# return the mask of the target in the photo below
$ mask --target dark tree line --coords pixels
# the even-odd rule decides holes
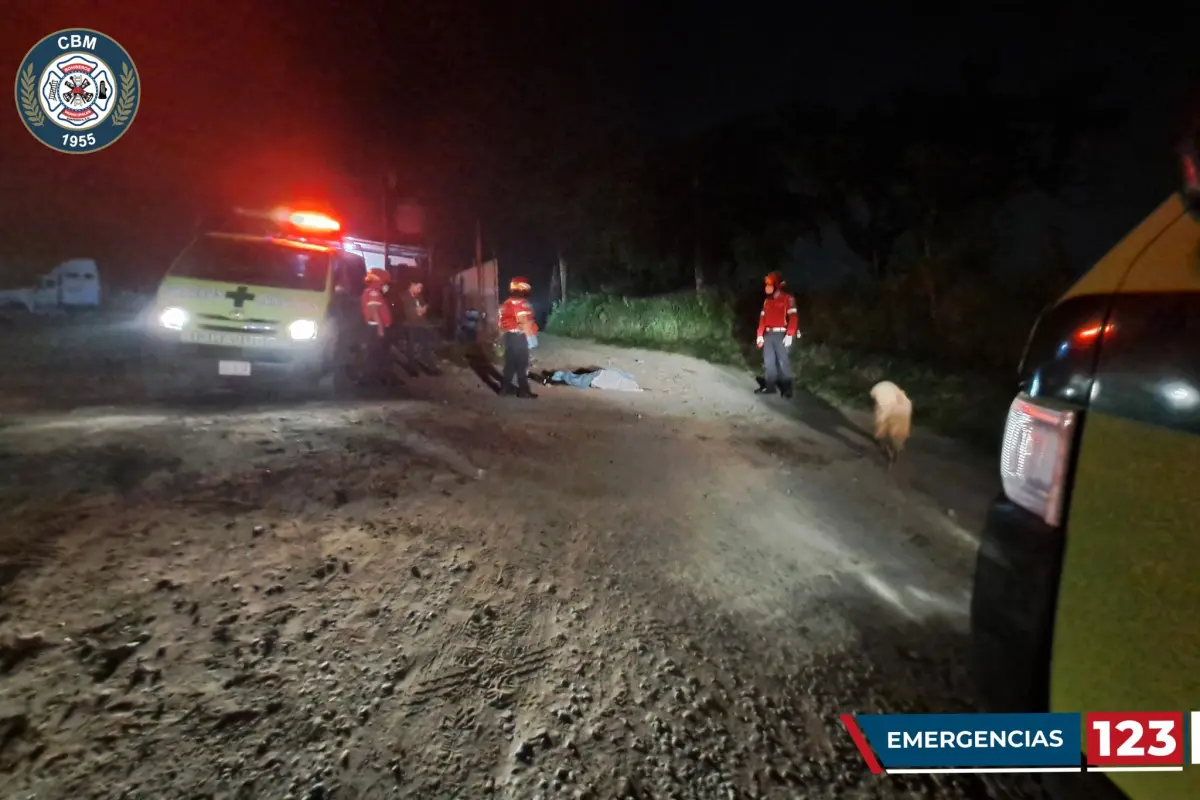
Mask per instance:
[[[1034,93],[1005,92],[977,77],[950,91],[907,91],[852,113],[800,104],[755,118],[738,120],[690,139],[640,151],[567,133],[516,158],[515,201],[571,267],[572,289],[654,293],[692,287],[734,287],[783,262],[793,243],[802,236],[819,245],[822,231],[835,225],[848,247],[868,266],[870,277],[881,283],[918,268],[931,273],[926,280],[947,280],[941,273],[988,260],[990,223],[1005,201],[1033,189],[1055,196],[1084,184],[1087,172],[1079,150],[1089,136],[1118,126],[1121,116],[1096,101],[1103,84],[1098,75],[1081,75]]]

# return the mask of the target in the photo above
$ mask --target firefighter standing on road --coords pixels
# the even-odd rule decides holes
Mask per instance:
[[[765,299],[758,323],[756,345],[763,350],[764,364],[764,382],[755,393],[774,394],[777,385],[784,398],[791,398],[794,383],[789,360],[789,349],[797,333],[798,323],[796,303],[792,295],[785,291],[781,275],[774,271],[765,279]]]
[[[423,295],[423,283],[414,280],[402,299],[404,334],[408,359],[414,370],[422,370],[434,376],[439,373],[433,352],[435,332],[428,318],[428,306]]]
[[[385,296],[389,282],[389,276],[386,270],[368,270],[365,286],[361,302],[361,309],[364,320],[370,328],[366,344],[370,358],[371,366],[379,377],[383,378],[390,374],[390,345],[389,330],[392,324],[391,308]]]
[[[504,349],[504,363],[500,395],[512,395],[514,378],[518,387],[517,396],[524,398],[534,398],[538,396],[530,390],[528,378],[530,354],[528,337],[536,331],[533,309],[526,298],[532,289],[529,283],[524,277],[514,277],[510,283],[510,295],[499,308],[499,323]]]

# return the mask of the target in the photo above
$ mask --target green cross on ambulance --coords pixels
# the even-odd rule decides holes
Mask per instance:
[[[321,213],[280,210],[273,212],[240,212],[214,230],[203,230],[170,266],[157,291],[150,328],[165,370],[153,378],[161,389],[172,385],[172,380],[183,379],[196,388],[214,387],[223,383],[280,382],[301,387],[315,387],[327,379],[336,385],[343,378],[347,347],[362,326],[358,305],[366,270],[362,255],[345,252],[335,237],[341,223]]]
[[[1003,492],[990,507],[978,556],[971,613],[973,670],[986,706],[997,712],[1185,712],[1200,709],[1200,340],[1200,192],[1194,152],[1185,159],[1186,189],[1163,202],[1040,317],[1026,345],[1019,371],[1019,392],[1009,410],[1000,463]],[[1138,800],[1200,799],[1200,764],[1191,766],[1191,744],[1179,733],[1183,770],[1094,772],[1047,777],[1058,796]],[[1151,752],[1156,737],[1148,730],[1135,744]]]

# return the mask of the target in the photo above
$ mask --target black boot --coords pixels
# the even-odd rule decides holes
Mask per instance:
[[[755,391],[756,394],[775,394],[776,390],[774,385],[763,382]]]
[[[518,393],[518,398],[529,399],[537,399],[538,395],[529,390],[525,390]]]
[[[793,397],[794,382],[791,380],[785,380],[780,382],[781,384],[781,393],[784,398],[789,399]]]

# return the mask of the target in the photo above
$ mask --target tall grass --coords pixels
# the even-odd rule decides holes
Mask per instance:
[[[740,353],[734,331],[734,316],[729,306],[715,295],[680,294],[654,298],[631,298],[601,295],[587,295],[554,306],[549,317],[547,328],[550,332],[607,343],[684,353],[719,363],[737,363]]]
[[[804,325],[805,334],[790,351],[799,387],[836,406],[870,407],[869,390],[874,383],[887,378],[904,388],[915,404],[916,423],[982,448],[995,448],[1014,387],[1011,372],[993,369],[979,371],[947,367],[855,344],[851,346],[809,335]],[[546,328],[553,333],[612,344],[684,353],[718,363],[747,369],[747,392],[755,386],[749,375],[760,370],[761,360],[753,341],[753,318],[741,321],[729,303],[714,295],[681,294],[654,298],[629,298],[597,295],[583,296],[553,308]]]

